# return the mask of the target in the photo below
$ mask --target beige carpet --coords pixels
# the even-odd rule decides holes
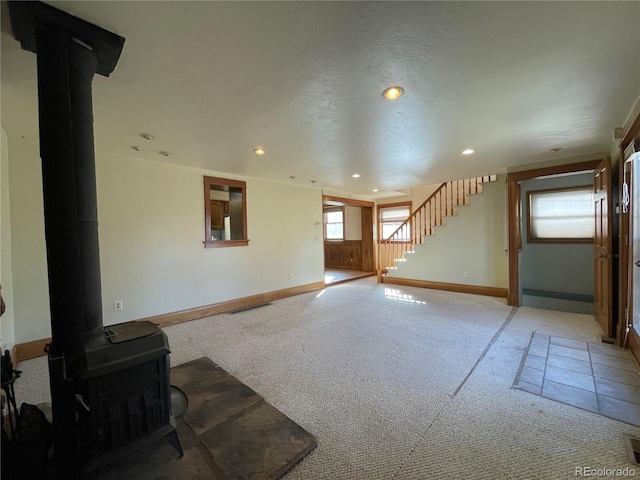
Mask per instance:
[[[602,333],[592,316],[541,310],[523,307],[514,312],[502,299],[380,284],[373,277],[278,301],[263,307],[234,314],[224,314],[167,328],[174,366],[206,355],[316,437],[319,446],[287,474],[286,479],[456,479],[575,478],[576,467],[604,468],[633,467],[626,456],[623,433],[640,435],[640,429],[605,417],[511,388],[532,331],[595,342]],[[47,399],[46,361],[38,359],[19,364],[24,373],[17,389],[18,400],[38,403]]]

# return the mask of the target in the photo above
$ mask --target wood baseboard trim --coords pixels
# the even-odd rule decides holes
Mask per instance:
[[[382,283],[394,284],[408,286],[456,292],[504,298],[508,298],[508,288],[492,287],[450,283],[422,280],[391,277],[382,277]]]
[[[51,337],[14,345],[15,355],[12,354],[14,365],[21,361],[23,361],[45,355],[45,346],[51,342]]]
[[[151,322],[163,327],[177,324],[238,309],[250,307],[288,297],[319,290],[326,288],[323,281],[294,287],[241,298],[175,312],[138,319]],[[12,357],[15,363],[45,355],[44,348],[47,343],[51,343],[51,337],[15,345]]]
[[[320,290],[325,288],[325,283],[322,281],[280,290],[268,292],[194,308],[140,319],[139,320],[149,321],[163,327],[181,323],[218,314],[259,305],[284,298],[314,291]]]

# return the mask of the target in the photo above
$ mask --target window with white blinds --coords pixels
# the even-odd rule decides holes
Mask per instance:
[[[588,243],[593,241],[595,221],[593,186],[588,186],[536,191],[528,192],[528,242],[533,243]]]
[[[380,229],[381,240],[386,240],[401,226],[404,221],[408,219],[411,212],[411,204],[404,204],[386,207],[382,206],[379,207]],[[397,239],[400,241],[409,241],[410,237],[410,226],[407,226],[408,228],[402,230],[402,238]]]

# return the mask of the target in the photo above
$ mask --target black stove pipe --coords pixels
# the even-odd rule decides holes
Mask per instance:
[[[56,469],[60,478],[83,478],[82,465],[78,460],[79,452],[77,423],[78,387],[76,383],[88,336],[95,330],[103,326],[102,316],[98,237],[97,206],[91,84],[97,63],[96,53],[88,46],[80,43],[65,31],[41,25],[36,31],[38,51],[37,55],[40,133],[40,149],[42,161],[44,209],[52,337],[49,353],[50,382],[52,395],[54,454]]]
[[[50,357],[64,357],[66,372],[71,376],[92,331],[102,328],[101,284],[100,279],[91,81],[95,73],[108,76],[113,72],[121,54],[125,39],[115,34],[41,2],[8,1],[13,33],[23,48],[37,54],[40,137],[40,150],[43,168],[43,188],[52,335]]]
[[[99,257],[96,185],[91,82],[97,66],[97,57],[90,47],[82,44],[60,29],[43,26],[37,29],[37,51],[40,132],[40,148],[42,161],[45,222],[52,334],[51,357],[64,356],[68,375],[72,376],[79,358],[84,351],[87,336],[92,330],[102,327],[101,287]]]

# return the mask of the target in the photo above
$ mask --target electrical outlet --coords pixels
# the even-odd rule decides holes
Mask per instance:
[[[293,280],[293,273],[290,273],[289,276],[289,280]]]
[[[117,300],[113,302],[113,305],[114,311],[122,311],[123,309],[123,301],[121,300]]]
[[[470,277],[469,276],[469,272],[468,271],[464,271],[463,273],[463,277],[466,278]]]

